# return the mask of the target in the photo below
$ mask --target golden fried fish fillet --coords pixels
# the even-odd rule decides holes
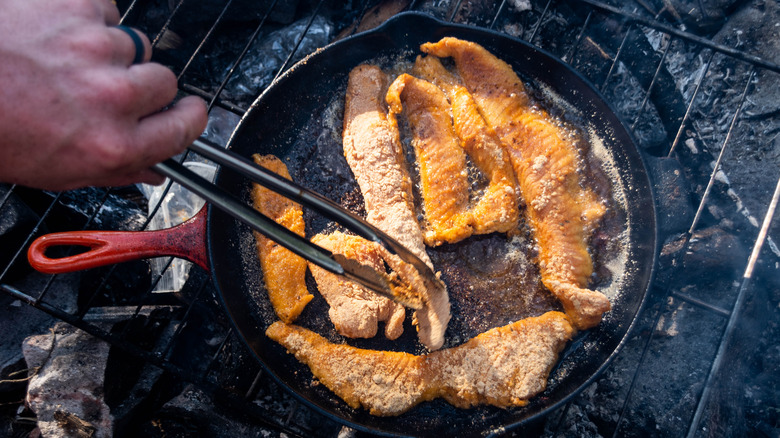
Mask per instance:
[[[319,267],[312,263],[308,264],[320,292],[330,306],[329,316],[336,329],[341,335],[352,338],[370,338],[376,335],[379,321],[385,322],[385,337],[393,341],[403,333],[403,324],[405,317],[405,311],[403,306],[360,285]],[[375,244],[360,237],[336,231],[332,233],[315,235],[310,241],[334,253],[338,253],[378,270],[384,271],[383,261]]]
[[[554,293],[577,328],[584,329],[598,325],[604,312],[610,309],[609,300],[602,293],[585,288],[593,271],[593,265],[588,249],[588,240],[593,228],[605,211],[604,206],[598,202],[593,191],[581,185],[577,170],[579,162],[577,149],[567,137],[568,133],[544,110],[534,107],[524,85],[509,65],[499,59],[477,44],[449,37],[434,43],[427,43],[420,46],[423,52],[440,57],[452,57],[462,80],[474,98],[483,117],[498,135],[510,156],[521,191],[527,206],[525,215],[533,230],[539,246],[539,262],[543,284]]]
[[[560,353],[575,331],[570,324],[567,316],[559,312],[549,312],[541,316],[529,318],[487,331],[456,347],[419,356],[407,353],[361,349],[343,344],[334,344],[317,334],[299,326],[276,322],[267,329],[266,335],[282,345],[300,361],[308,365],[316,378],[353,408],[365,407],[372,415],[385,416],[400,415],[421,402],[440,397],[457,407],[466,408],[482,404],[488,404],[500,407],[523,406],[532,397],[545,389],[548,376]]]
[[[451,103],[453,124],[462,146],[478,168],[488,179],[488,185],[478,202],[472,208],[472,224],[475,234],[485,234],[495,232],[512,232],[517,230],[519,219],[519,196],[516,178],[508,155],[494,131],[484,122],[471,95],[456,76],[449,72],[435,56],[422,57],[418,56],[413,68],[414,75],[433,83],[445,91]]]
[[[426,252],[421,229],[416,219],[411,182],[399,136],[397,125],[388,119],[384,98],[387,88],[387,77],[377,66],[361,65],[354,68],[349,74],[345,103],[343,137],[344,154],[363,194],[368,221],[397,240],[432,268],[433,264]],[[415,312],[414,319],[420,340],[425,346],[432,350],[440,348],[444,341],[444,333],[451,316],[449,299],[445,289],[431,291],[431,295],[424,308]]]
[[[424,232],[425,243],[431,246],[457,242],[472,235],[471,214],[468,208],[469,190],[466,156],[453,129],[449,103],[441,90],[431,83],[403,73],[390,85],[386,98],[393,119],[403,111],[412,131],[412,141],[419,169],[421,192],[426,221]]]
[[[269,299],[278,317],[286,323],[291,323],[298,317],[313,296],[308,291],[305,283],[306,261],[258,232],[254,232],[258,254]],[[266,216],[303,237],[305,228],[301,206],[280,195],[257,184],[253,184],[251,194],[254,208]],[[289,179],[290,175],[286,166],[276,157],[272,155],[263,156],[256,154],[252,157],[257,164]]]

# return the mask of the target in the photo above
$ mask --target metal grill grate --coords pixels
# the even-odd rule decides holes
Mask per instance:
[[[661,208],[670,223],[661,239],[667,239],[658,268],[658,278],[640,318],[639,326],[612,367],[585,392],[538,424],[529,426],[525,433],[560,435],[600,434],[618,436],[651,434],[701,436],[731,429],[720,407],[730,388],[723,383],[736,348],[744,339],[743,322],[757,300],[777,299],[777,293],[763,289],[777,287],[779,251],[770,237],[778,232],[774,215],[780,193],[780,173],[776,162],[770,168],[778,186],[760,189],[753,202],[744,201],[725,175],[734,168],[740,176],[749,164],[736,157],[734,150],[746,147],[734,139],[750,138],[750,145],[768,150],[780,131],[780,110],[757,114],[751,112],[762,87],[777,80],[780,66],[753,51],[750,45],[737,46],[689,32],[672,9],[654,7],[643,1],[617,6],[591,0],[529,2],[500,2],[411,2],[406,9],[423,11],[442,19],[489,28],[521,38],[560,57],[592,81],[623,118],[644,149],[657,181],[681,171],[693,187],[694,208],[690,215]],[[61,306],[51,296],[61,278],[47,275],[32,281],[13,281],[9,272],[25,258],[24,250],[68,196],[61,193],[45,196],[40,219],[21,244],[3,250],[14,254],[0,272],[0,288],[10,296],[102,339],[144,361],[200,387],[249,416],[266,429],[291,436],[336,436],[340,427],[288,398],[286,410],[271,409],[255,402],[259,396],[275,395],[274,383],[250,360],[241,365],[255,370],[253,379],[233,383],[221,376],[218,365],[250,354],[218,315],[210,363],[194,367],[178,355],[177,338],[202,315],[201,307],[215,307],[208,276],[196,268],[183,292],[163,299],[152,292],[159,277],[146,286],[141,298],[128,299],[116,296],[110,278],[127,267],[118,266],[102,271],[94,295],[75,309]],[[271,14],[280,7],[275,0],[257,15],[256,25],[238,38],[226,19],[239,2],[231,0],[209,17],[198,17],[198,38],[185,57],[161,59],[178,74],[181,92],[206,98],[212,114],[220,108],[241,117],[247,106],[225,96],[225,91],[253,44],[267,34]],[[127,338],[127,332],[107,330],[98,322],[111,308],[130,319],[150,320],[152,313],[166,309],[177,328],[164,345],[146,346]],[[124,7],[124,23],[144,28],[156,45],[164,43],[192,2],[181,0],[165,15],[151,13],[156,3],[137,0]],[[301,2],[303,29],[274,74],[279,75],[301,57],[303,39],[317,17],[329,11],[343,22],[362,16],[378,2],[368,1],[344,7],[338,2]],[[719,266],[723,279],[715,281],[691,264],[710,258],[711,248],[703,247],[712,224],[726,222],[747,251],[735,251]],[[81,228],[89,229],[116,191],[100,191]],[[205,78],[199,67],[212,56],[226,56],[231,59],[222,74]],[[628,83],[641,94],[633,106],[620,106]],[[12,186],[0,200],[0,216],[7,209],[12,196],[28,190]],[[779,430],[765,418],[743,430]],[[771,126],[767,133],[757,132],[759,125]],[[577,429],[585,423],[597,430]],[[752,139],[743,133],[756,130]]]

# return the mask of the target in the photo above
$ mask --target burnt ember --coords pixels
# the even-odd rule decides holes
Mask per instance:
[[[404,9],[424,12],[442,20],[482,27],[528,41],[562,59],[590,81],[625,123],[642,152],[654,188],[660,239],[655,277],[629,338],[604,372],[578,394],[542,418],[496,435],[575,437],[620,436],[780,436],[780,368],[780,230],[776,217],[768,223],[765,241],[758,235],[780,175],[780,5],[767,0],[665,0],[611,1],[473,0],[257,1],[118,1],[127,24],[143,29],[155,43],[154,59],[178,73],[183,94],[198,94],[213,103],[206,137],[223,144],[254,99],[279,75],[308,54],[329,43],[375,26]],[[363,437],[371,434],[348,428],[289,394],[261,365],[233,327],[207,272],[193,267],[180,291],[156,293],[159,275],[144,261],[55,276],[34,273],[24,260],[28,243],[43,233],[80,229],[147,230],[152,214],[160,214],[137,187],[89,189],[58,193],[0,186],[0,281],[0,394],[0,436],[212,436],[217,437],[280,436]],[[316,178],[357,212],[362,210],[361,197],[350,178],[332,163],[343,158],[320,138],[312,137]],[[473,259],[494,257],[490,244],[444,247],[436,256],[460,259],[465,270]],[[476,332],[501,321],[503,309],[482,302],[476,293],[464,296],[491,317],[461,322]],[[542,287],[523,304],[549,306]],[[519,282],[508,296],[520,294],[525,283]]]

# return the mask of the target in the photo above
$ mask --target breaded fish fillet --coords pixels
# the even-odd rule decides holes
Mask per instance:
[[[465,153],[454,131],[449,103],[441,90],[431,83],[403,73],[391,84],[386,97],[393,118],[402,111],[408,121],[412,131],[412,144],[414,148],[420,176],[420,188],[426,221],[424,232],[425,243],[431,246],[457,242],[472,235],[471,214],[468,208],[469,196],[469,184]]]
[[[363,194],[368,221],[397,240],[432,267],[430,259],[426,252],[421,230],[415,216],[411,180],[396,126],[388,120],[383,98],[387,87],[387,77],[377,66],[361,65],[352,70],[349,76],[345,105],[343,140],[344,154]]]
[[[475,234],[485,234],[495,232],[512,232],[516,230],[519,222],[519,195],[515,175],[508,155],[494,131],[487,125],[478,111],[476,104],[467,89],[463,87],[458,78],[447,70],[435,56],[422,57],[418,56],[413,69],[414,75],[433,83],[445,91],[451,103],[453,124],[462,146],[477,167],[488,179],[488,185],[483,194],[471,211],[472,215],[471,222]]]
[[[604,312],[610,309],[609,300],[602,293],[585,288],[593,271],[593,265],[588,249],[588,241],[593,228],[605,210],[591,190],[580,185],[577,169],[579,163],[578,152],[563,129],[545,111],[534,107],[524,85],[509,65],[499,59],[477,44],[448,37],[436,43],[427,43],[420,46],[423,52],[440,57],[453,57],[462,81],[476,101],[480,112],[488,124],[494,129],[509,153],[522,194],[526,202],[526,215],[539,245],[539,264],[544,285],[554,293],[577,328],[584,329],[598,325]]]
[[[317,334],[299,326],[276,322],[267,329],[266,335],[282,345],[300,361],[308,365],[316,378],[353,408],[365,407],[373,415],[385,416],[400,415],[421,402],[441,397],[457,407],[466,408],[482,404],[488,404],[501,407],[522,406],[532,397],[545,389],[548,376],[560,353],[575,332],[566,316],[559,312],[549,312],[541,316],[522,320],[505,326],[492,329],[473,338],[460,346],[419,356],[407,353],[361,349],[343,344],[334,344]]]
[[[290,323],[294,321],[313,297],[308,291],[305,283],[306,261],[258,232],[254,232],[258,254],[269,299],[277,315],[283,322]],[[278,194],[254,183],[251,192],[254,208],[266,216],[299,235],[304,236],[305,225],[303,219],[301,206]],[[290,180],[290,175],[286,166],[276,157],[272,155],[262,156],[256,153],[253,157],[255,163]]]
[[[309,262],[309,267],[314,277],[320,292],[330,306],[329,316],[336,329],[341,335],[352,338],[370,338],[376,335],[379,321],[385,322],[385,337],[394,340],[402,334],[405,311],[403,306],[360,285],[319,267]],[[346,234],[337,231],[329,234],[317,234],[310,241],[334,253],[338,253],[378,270],[384,271],[384,266],[376,245],[360,237]]]
[[[416,219],[411,183],[403,150],[400,141],[397,126],[388,119],[383,99],[387,90],[387,77],[377,66],[361,65],[350,71],[346,94],[343,136],[343,148],[346,159],[355,176],[364,198],[368,221],[397,240],[433,269],[433,265],[426,251],[421,229]],[[444,340],[444,333],[451,316],[449,300],[446,289],[431,291],[430,299],[421,310],[415,312],[414,318],[420,340],[425,346],[432,350],[440,348]]]

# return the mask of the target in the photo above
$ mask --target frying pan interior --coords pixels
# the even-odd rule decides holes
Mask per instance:
[[[654,262],[656,230],[653,198],[642,160],[629,134],[602,98],[585,79],[553,57],[518,40],[486,30],[443,23],[422,14],[406,13],[397,16],[375,30],[339,41],[308,57],[287,72],[254,103],[232,136],[228,147],[245,156],[270,153],[277,155],[294,167],[310,169],[315,176],[293,175],[302,184],[347,204],[355,198],[356,188],[351,176],[332,163],[340,158],[339,142],[341,115],[333,106],[334,99],[343,99],[348,72],[359,63],[372,62],[389,67],[400,60],[413,61],[421,43],[452,36],[479,43],[508,63],[525,79],[561,98],[567,111],[574,111],[587,121],[589,131],[596,132],[611,161],[613,185],[621,190],[619,210],[626,223],[624,257],[609,294],[613,307],[599,326],[581,334],[567,347],[549,380],[547,389],[524,408],[504,409],[485,407],[461,410],[439,401],[425,403],[398,417],[373,417],[363,410],[352,410],[322,385],[314,384],[310,371],[282,348],[265,337],[264,330],[276,319],[266,299],[251,233],[248,228],[215,209],[210,210],[208,249],[214,277],[224,304],[240,334],[268,371],[297,396],[316,409],[355,428],[380,434],[417,435],[456,430],[459,435],[480,435],[520,424],[538,416],[557,406],[593,380],[615,354],[625,338],[642,304],[651,279]],[[230,192],[248,196],[247,180],[228,172],[219,172],[217,183]],[[302,316],[316,319],[327,313],[327,308],[312,301]],[[408,336],[414,338],[413,329],[407,329]],[[370,347],[371,340],[361,344]]]

